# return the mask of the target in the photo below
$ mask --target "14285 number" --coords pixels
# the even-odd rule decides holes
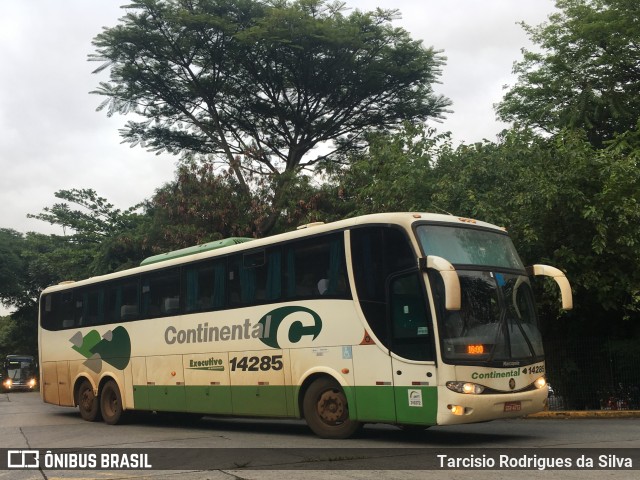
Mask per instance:
[[[274,355],[270,356],[264,356],[260,357],[256,356],[246,357],[232,357],[229,362],[232,371],[240,370],[245,371],[257,371],[280,370],[283,368],[282,355]]]

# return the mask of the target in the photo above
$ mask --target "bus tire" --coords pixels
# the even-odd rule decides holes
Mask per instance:
[[[124,414],[121,395],[118,387],[115,381],[109,380],[104,385],[100,394],[100,409],[104,422],[110,425],[115,425],[123,422],[124,418]]]
[[[350,419],[347,399],[342,388],[334,379],[323,377],[314,381],[305,392],[303,402],[303,413],[307,424],[315,434],[323,438],[341,439],[350,437],[362,427],[361,423]]]
[[[99,399],[95,394],[91,383],[86,379],[81,382],[78,388],[76,402],[78,406],[81,417],[86,421],[93,422],[101,419],[101,411]]]

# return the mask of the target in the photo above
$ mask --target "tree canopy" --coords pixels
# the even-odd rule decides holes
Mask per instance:
[[[635,128],[640,110],[640,3],[635,0],[557,0],[558,12],[549,17],[549,21],[539,26],[522,25],[538,48],[534,50],[523,50],[523,59],[515,64],[514,71],[518,76],[518,81],[507,93],[497,109],[500,118],[505,121],[514,121],[550,132],[557,132],[563,128],[577,128],[585,130],[591,143],[599,147],[618,134]]]
[[[252,180],[268,178],[272,193],[263,200],[273,209],[261,227],[262,234],[271,230],[286,201],[285,192],[297,173],[333,159],[329,154],[308,156],[316,146],[332,143],[336,152],[360,145],[365,131],[393,129],[405,121],[442,117],[450,100],[434,93],[431,86],[437,81],[445,57],[411,37],[406,30],[391,25],[398,12],[390,10],[344,14],[343,4],[317,0],[304,0],[267,2],[256,0],[134,0],[117,26],[106,29],[92,41],[97,51],[89,59],[103,62],[96,72],[108,69],[111,77],[93,92],[106,97],[101,106],[109,113],[135,113],[140,120],[130,120],[122,132],[125,141],[159,152],[166,151],[177,154],[200,154],[226,165],[235,175],[241,189],[248,193]]]

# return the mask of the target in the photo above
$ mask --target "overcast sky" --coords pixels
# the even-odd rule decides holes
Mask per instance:
[[[28,213],[36,214],[56,201],[53,193],[61,189],[92,188],[119,208],[125,209],[151,196],[156,188],[173,178],[177,157],[161,156],[121,144],[118,129],[126,122],[124,117],[108,118],[104,112],[95,112],[101,97],[89,94],[103,77],[91,73],[97,65],[86,60],[92,51],[91,40],[105,26],[114,26],[123,13],[119,6],[128,3],[118,0],[3,0],[0,21],[0,209],[0,228],[11,228],[20,231],[58,232],[43,222],[25,218]],[[514,82],[511,72],[513,61],[520,59],[520,48],[530,44],[517,21],[535,25],[544,21],[555,6],[552,0],[347,0],[347,6],[367,10],[377,7],[399,9],[403,18],[395,22],[428,45],[443,50],[448,59],[436,92],[453,99],[453,112],[437,129],[452,132],[456,144],[463,141],[469,143],[487,138],[491,141],[504,126],[496,122],[492,105],[502,99],[503,85]]]

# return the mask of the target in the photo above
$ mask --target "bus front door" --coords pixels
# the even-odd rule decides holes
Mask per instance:
[[[395,398],[396,420],[397,424],[426,425],[435,425],[437,416],[437,376],[433,335],[433,328],[419,272],[414,271],[399,274],[390,280],[388,288],[388,319],[390,328],[391,360]]]
[[[437,389],[435,364],[431,365],[409,363],[402,359],[392,358],[396,414],[396,422],[400,424],[435,425],[437,418]]]

